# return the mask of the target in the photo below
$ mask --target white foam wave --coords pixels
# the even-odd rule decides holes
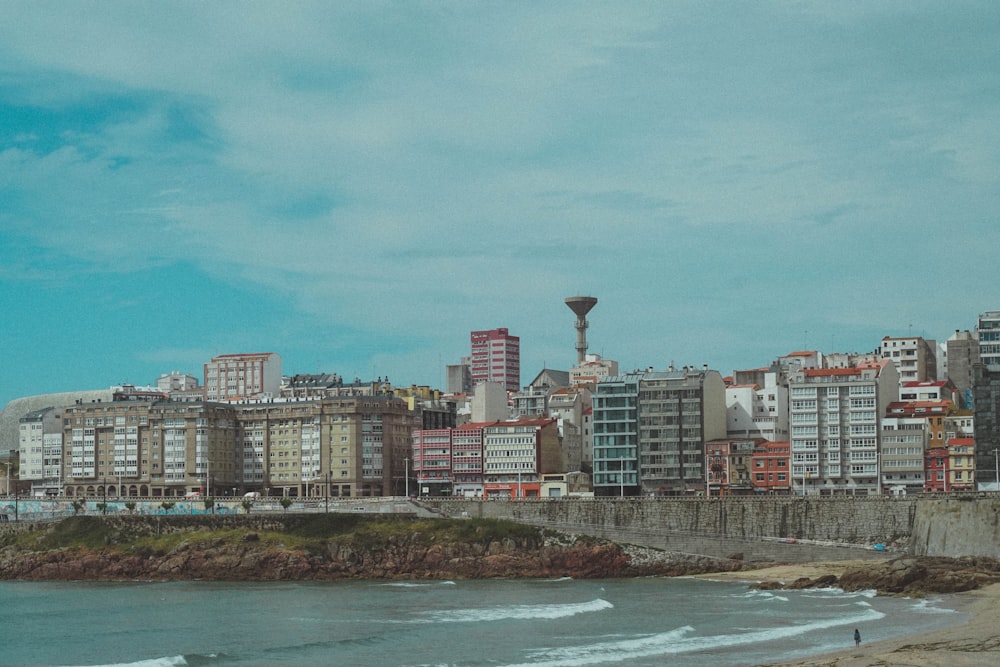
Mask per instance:
[[[682,654],[722,648],[728,648],[781,640],[819,630],[846,625],[854,625],[877,620],[886,615],[881,612],[869,609],[854,614],[832,619],[819,620],[799,625],[786,626],[726,635],[690,636],[693,628],[686,626],[666,632],[609,642],[601,642],[583,646],[545,649],[532,652],[533,661],[505,667],[577,667],[585,665],[625,663],[642,658]]]
[[[181,654],[177,656],[172,656],[155,658],[126,663],[116,663],[103,665],[77,666],[75,667],[184,667],[189,664]]]
[[[919,613],[932,613],[951,614],[958,613],[957,610],[943,607],[936,606],[938,601],[934,599],[921,599],[916,601],[913,607],[913,610]]]
[[[790,598],[767,591],[754,589],[749,591],[741,597],[748,599],[758,599],[766,601],[775,601],[788,602]]]
[[[380,585],[388,587],[409,588],[419,588],[428,587],[433,584],[427,583],[403,582],[393,582],[389,583],[385,583]]]
[[[507,619],[522,620],[563,618],[579,614],[595,612],[613,608],[611,603],[602,599],[596,599],[589,602],[568,604],[517,605],[494,607],[448,610],[435,612],[427,614],[427,618],[434,622],[473,622],[494,621]]]

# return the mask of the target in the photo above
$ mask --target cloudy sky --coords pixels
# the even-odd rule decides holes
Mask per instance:
[[[286,373],[337,372],[349,378],[387,376],[396,384],[444,385],[443,367],[469,353],[469,331],[505,326],[522,339],[522,384],[544,367],[567,369],[575,362],[573,315],[562,301],[577,293],[600,298],[590,317],[589,348],[630,368],[704,363],[723,372],[760,366],[791,350],[868,351],[886,334],[944,338],[1000,305],[997,276],[1000,196],[1000,3],[992,2],[478,2],[11,2],[0,22],[0,402],[38,393],[149,383],[172,369],[201,376],[202,364],[217,353],[278,351]]]

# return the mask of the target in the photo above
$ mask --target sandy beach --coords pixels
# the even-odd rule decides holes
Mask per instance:
[[[971,616],[967,622],[915,636],[908,636],[871,643],[862,642],[861,647],[852,647],[836,652],[778,664],[786,666],[821,667],[978,667],[1000,663],[1000,584],[995,584],[978,590],[949,596],[945,605]],[[839,575],[848,568],[857,566],[862,563],[854,561],[773,566],[769,568],[705,575],[706,578],[754,582],[767,581],[790,582],[802,577],[814,578],[827,574]]]

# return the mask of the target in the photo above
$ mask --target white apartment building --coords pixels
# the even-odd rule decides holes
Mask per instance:
[[[762,438],[769,441],[787,441],[789,437],[788,404],[788,387],[778,383],[778,373],[773,371],[762,372],[763,386],[757,383],[734,384],[726,387],[727,426],[727,439],[751,439]]]
[[[19,458],[19,480],[31,480],[31,495],[38,497],[60,494],[62,477],[62,437],[59,413],[55,408],[46,408],[30,412],[19,420],[18,454]]]
[[[896,366],[901,382],[930,381],[937,380],[936,351],[936,342],[919,337],[891,337],[887,336],[882,339],[880,347],[880,355],[882,359],[892,361]]]
[[[925,482],[925,464],[924,457],[929,441],[928,420],[923,417],[883,417],[881,424],[881,433],[879,466],[881,477],[881,488],[883,492],[898,495],[919,493],[923,491]]]
[[[894,365],[886,361],[879,364],[865,364],[852,368],[820,369],[800,369],[789,376],[789,411],[791,432],[792,484],[794,493],[829,495],[867,495],[881,493],[878,464],[881,415],[889,403],[898,400],[899,376]]]

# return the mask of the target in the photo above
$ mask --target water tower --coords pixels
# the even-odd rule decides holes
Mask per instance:
[[[599,299],[589,296],[573,296],[565,299],[565,303],[577,316],[575,327],[577,331],[577,340],[576,344],[577,358],[577,367],[582,366],[586,359],[586,354],[588,347],[586,337],[586,330],[588,327],[588,322],[585,317],[596,304]]]

